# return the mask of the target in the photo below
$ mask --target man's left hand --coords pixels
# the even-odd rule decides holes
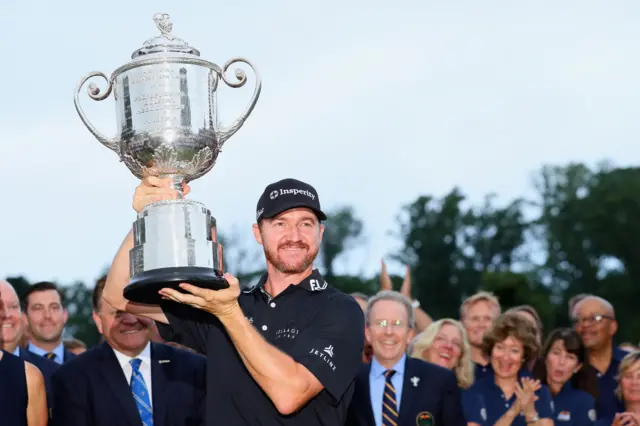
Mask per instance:
[[[179,303],[186,304],[210,313],[220,318],[232,314],[235,310],[239,309],[238,298],[240,294],[240,288],[238,279],[227,272],[224,277],[229,285],[227,289],[217,290],[202,288],[186,283],[182,283],[178,286],[187,293],[183,293],[177,290],[166,288],[159,290],[159,294],[166,300],[171,300]]]

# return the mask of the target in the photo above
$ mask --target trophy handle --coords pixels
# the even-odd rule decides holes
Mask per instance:
[[[245,72],[241,69],[236,69],[235,74],[236,82],[229,81],[225,74],[230,66],[235,63],[241,62],[249,66],[255,75],[256,83],[252,97],[244,112],[230,125],[224,128],[219,131],[219,142],[220,146],[240,129],[253,110],[260,95],[262,83],[259,75],[251,63],[247,60],[243,58],[233,58],[227,62],[219,73],[221,78],[229,87],[236,88],[243,87],[247,80]]]
[[[86,81],[94,77],[101,77],[108,82],[108,86],[105,92],[101,94],[101,90],[96,85],[92,83],[88,86],[87,93],[93,100],[100,101],[104,100],[111,94],[113,86],[110,80],[104,73],[98,72],[91,72],[80,81],[76,88],[74,99],[75,108],[82,121],[88,129],[103,145],[120,155],[118,144],[114,139],[106,137],[100,132],[99,132],[86,116],[80,105],[79,94]]]

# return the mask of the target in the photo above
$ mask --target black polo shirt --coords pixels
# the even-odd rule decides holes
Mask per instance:
[[[304,425],[341,426],[345,424],[347,408],[353,394],[354,379],[361,364],[364,341],[364,317],[361,309],[353,298],[328,285],[318,271],[314,270],[311,275],[297,285],[291,285],[273,299],[265,290],[266,274],[254,288],[240,293],[239,304],[245,315],[267,341],[307,368],[323,385],[324,389],[298,412],[288,416],[281,415],[268,397],[250,375],[223,326],[216,317],[190,307],[172,302],[163,302],[163,309],[175,334],[181,336],[181,343],[207,355],[207,367],[206,426],[229,425],[235,426],[248,425]]]

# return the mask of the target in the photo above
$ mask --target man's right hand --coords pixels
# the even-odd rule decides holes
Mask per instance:
[[[133,208],[139,214],[144,207],[153,202],[165,200],[172,200],[178,198],[178,193],[173,187],[173,182],[171,178],[161,178],[153,176],[150,176],[143,179],[140,184],[136,188],[133,199]],[[188,194],[190,191],[190,187],[185,183],[183,183],[183,196]]]

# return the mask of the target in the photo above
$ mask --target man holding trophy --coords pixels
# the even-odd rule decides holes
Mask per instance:
[[[364,322],[362,311],[353,298],[329,286],[312,264],[319,251],[326,217],[321,209],[318,194],[312,186],[294,179],[285,179],[267,186],[258,202],[253,230],[256,241],[264,247],[267,271],[255,288],[242,292],[237,279],[223,270],[222,248],[217,240],[215,219],[203,204],[183,198],[189,193],[188,182],[207,173],[213,167],[223,144],[241,127],[255,106],[261,87],[259,76],[249,106],[230,126],[223,128],[218,122],[217,86],[221,81],[232,87],[241,87],[247,80],[244,73],[236,70],[236,84],[224,75],[231,64],[248,60],[234,59],[221,68],[200,58],[199,51],[171,34],[172,26],[166,13],[153,17],[162,35],[151,39],[132,54],[132,61],[116,69],[110,78],[101,73],[90,73],[76,88],[75,106],[83,122],[98,140],[117,154],[130,171],[142,180],[135,193],[133,205],[138,216],[113,261],[102,298],[116,309],[143,316],[168,325],[180,343],[207,355],[207,425],[289,424],[294,425],[343,425],[353,390],[353,382],[361,362]],[[104,100],[113,92],[117,107],[118,133],[114,139],[105,137],[88,121],[79,104],[80,89],[90,77],[101,76],[109,83],[104,94],[92,84],[87,93],[94,100]]]

